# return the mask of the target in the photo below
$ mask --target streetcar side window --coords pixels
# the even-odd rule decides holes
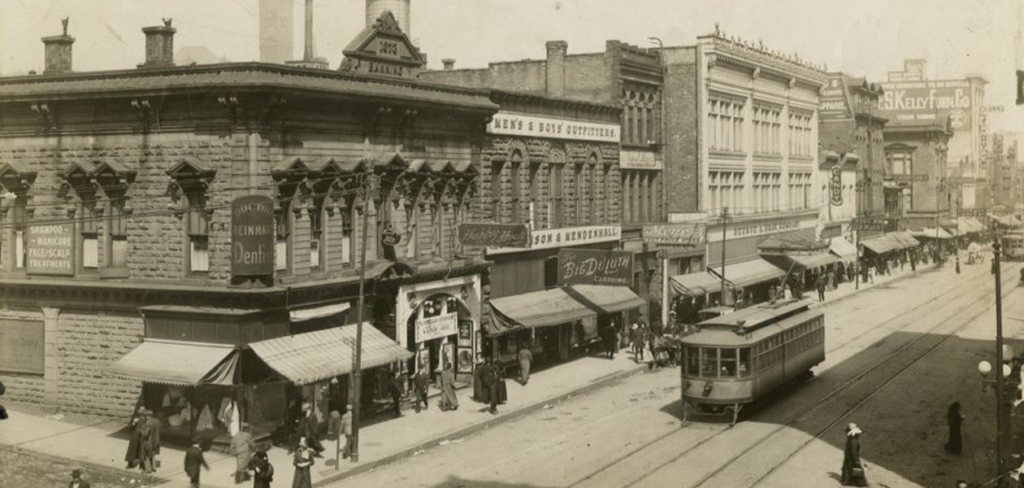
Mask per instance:
[[[720,377],[725,378],[732,378],[736,377],[737,369],[737,350],[730,348],[724,348],[720,350],[721,372]]]
[[[716,378],[718,374],[718,350],[715,348],[701,348],[701,377],[712,378]]]
[[[741,378],[750,376],[751,369],[751,352],[750,348],[740,348],[739,351],[739,360],[738,373]]]
[[[686,358],[685,357],[687,375],[695,377],[700,376],[700,348],[687,346],[685,350]]]

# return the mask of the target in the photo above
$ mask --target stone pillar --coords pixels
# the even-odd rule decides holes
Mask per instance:
[[[42,307],[44,322],[44,388],[45,392],[44,397],[44,403],[51,405],[59,405],[58,392],[58,365],[59,361],[58,340],[59,333],[58,318],[61,310],[58,308]]]

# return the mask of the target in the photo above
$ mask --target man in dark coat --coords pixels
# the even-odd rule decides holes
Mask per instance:
[[[82,471],[79,469],[74,469],[71,474],[72,480],[69,484],[69,488],[91,488],[90,483],[86,480],[82,479]]]
[[[302,405],[303,411],[303,415],[298,424],[297,433],[296,437],[299,439],[305,437],[310,448],[314,450],[318,458],[325,449],[318,439],[317,432],[317,422],[316,418],[312,413],[312,406],[308,403]]]
[[[827,287],[825,275],[819,272],[815,285],[818,294],[819,302],[823,302],[825,298],[825,292]]]
[[[191,487],[196,488],[200,487],[200,466],[209,471],[209,467],[203,455],[203,451],[199,444],[199,439],[194,439],[191,446],[186,450],[184,461],[184,470],[190,479]]]
[[[400,371],[396,371],[392,381],[389,386],[390,393],[393,403],[394,413],[395,417],[400,417],[401,413],[400,409],[401,405],[401,399],[403,391],[403,379]]]
[[[148,410],[144,410],[145,419],[142,424],[141,433],[142,468],[144,473],[149,474],[155,472],[155,458],[160,452],[160,433],[161,425],[158,419],[154,418],[152,412]]]
[[[497,381],[497,370],[492,360],[488,360],[481,368],[481,377],[484,388],[487,394],[486,398],[490,405],[490,413],[497,414],[498,395],[499,396]]]
[[[420,402],[422,401],[424,410],[429,408],[428,399],[428,391],[430,380],[430,378],[426,368],[421,368],[415,375],[413,380],[415,389],[413,401],[416,413],[420,413]]]
[[[143,407],[139,406],[129,422],[130,436],[128,447],[124,458],[127,464],[126,469],[133,469],[141,463],[141,432],[145,417],[142,415]]]
[[[481,361],[476,366],[474,374],[474,393],[473,398],[476,402],[485,403],[489,400],[489,392],[484,379],[485,373],[488,367],[486,362]]]

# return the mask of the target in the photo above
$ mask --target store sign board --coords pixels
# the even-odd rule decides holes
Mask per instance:
[[[275,262],[273,254],[275,245],[274,210],[274,200],[267,196],[250,195],[237,198],[232,203],[231,234],[232,238],[231,249],[231,271],[233,276],[248,276],[271,275],[274,271]]]
[[[459,225],[459,239],[461,244],[465,246],[479,246],[521,248],[528,247],[530,240],[529,227],[524,224],[488,224],[468,223]]]
[[[26,273],[33,274],[73,276],[75,271],[75,237],[73,224],[51,224],[47,225],[31,225],[27,227],[26,250]]]
[[[842,206],[843,202],[842,187],[842,169],[840,165],[836,164],[831,168],[830,187],[830,202],[832,206]]]
[[[847,92],[845,84],[841,75],[833,75],[827,80],[826,84],[820,91],[819,118],[822,121],[847,120],[853,118],[847,98]]]
[[[44,374],[44,321],[6,319],[0,322],[0,371],[5,372]]]
[[[578,140],[616,143],[620,142],[620,126],[616,124],[600,123],[519,114],[499,111],[487,126],[487,134]]]
[[[646,151],[620,151],[620,168],[631,170],[663,170],[663,164],[661,160],[657,159],[655,153]]]
[[[929,175],[925,174],[894,174],[892,177],[894,182],[925,182],[929,180]]]
[[[537,230],[531,231],[529,245],[525,248],[513,248],[507,247],[486,249],[488,254],[501,254],[540,249],[548,249],[614,241],[619,241],[621,237],[621,226],[592,226]]]
[[[879,101],[879,116],[886,118],[896,124],[944,124],[949,116],[954,131],[971,131],[971,112],[973,104],[973,96],[969,80],[953,80],[937,81],[915,81],[882,83],[884,93]]]
[[[586,284],[591,285],[632,286],[633,258],[633,253],[620,251],[590,250],[582,249],[561,249],[558,254],[558,285]]]
[[[890,220],[882,219],[859,218],[854,221],[854,228],[860,231],[887,231],[891,230],[892,224]]]
[[[457,313],[449,313],[445,314],[416,320],[416,326],[415,337],[417,344],[434,339],[445,337],[458,333],[458,326]]]
[[[666,244],[695,247],[705,242],[706,238],[706,225],[702,223],[684,223],[682,224],[654,225],[647,225],[642,228],[642,237],[644,242],[655,244]]]
[[[948,177],[946,180],[947,184],[952,185],[959,185],[970,184],[975,182],[975,177]]]

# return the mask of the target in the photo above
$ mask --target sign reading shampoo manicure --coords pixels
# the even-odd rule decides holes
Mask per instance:
[[[51,225],[31,225],[27,227],[26,266],[26,273],[33,274],[73,276],[75,271],[74,253],[75,238],[72,224],[53,224]]]
[[[273,274],[275,261],[273,256],[274,244],[274,221],[273,200],[266,196],[253,195],[236,198],[232,204],[231,233],[232,237],[231,256],[231,271],[234,276],[256,276]]]
[[[615,124],[591,122],[516,114],[507,112],[498,112],[487,126],[486,131],[490,134],[537,137],[544,138],[582,140],[616,143],[620,142],[619,125]]]

